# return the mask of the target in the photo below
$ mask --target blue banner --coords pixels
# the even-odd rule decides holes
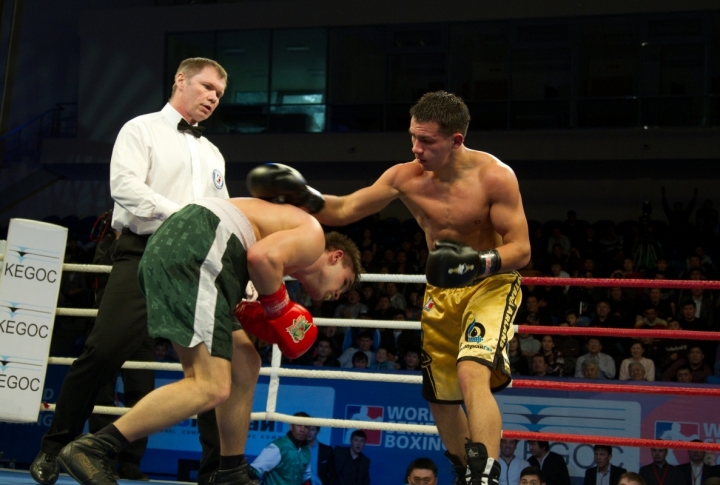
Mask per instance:
[[[707,442],[720,443],[720,398],[646,395],[626,393],[581,393],[511,389],[497,393],[505,430],[535,431],[608,436],[677,439],[683,440],[700,439]],[[315,417],[418,424],[434,424],[427,402],[421,397],[419,385],[355,381],[281,378],[276,411],[288,415],[302,410]],[[434,460],[440,469],[440,483],[451,483],[451,473],[438,435],[366,430],[368,440],[363,452],[370,458],[372,484],[403,484],[406,466],[415,458],[425,456]],[[177,476],[180,461],[198,461],[201,456],[196,422],[187,420],[169,429],[151,436],[142,467],[148,473],[160,476]],[[29,464],[39,449],[40,440],[53,415],[44,412],[36,424],[0,423],[0,448],[7,458],[16,458],[19,463]],[[592,443],[580,444],[551,443],[551,449],[565,457],[574,483],[580,484],[586,468],[594,466]],[[270,442],[288,432],[290,426],[284,423],[254,421],[251,426],[246,452],[250,461]],[[634,471],[651,461],[649,451],[635,448],[614,447],[612,463]],[[54,402],[66,371],[65,367],[49,366],[44,400]],[[318,436],[319,441],[334,446],[347,446],[352,430],[322,428]],[[268,378],[260,378],[254,398],[253,411],[262,412],[266,407]],[[672,464],[688,462],[687,451],[676,450],[667,457]],[[164,385],[178,377],[177,373],[157,372],[157,385]],[[518,446],[517,454],[526,459],[530,456],[525,442]]]

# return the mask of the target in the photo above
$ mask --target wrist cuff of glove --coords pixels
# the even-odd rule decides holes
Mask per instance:
[[[481,261],[481,265],[484,269],[482,273],[479,276],[485,277],[496,273],[500,270],[501,266],[501,259],[499,253],[496,249],[493,249],[488,251],[481,251],[477,254]]]
[[[280,288],[275,292],[269,295],[259,295],[258,301],[261,303],[264,313],[268,319],[275,319],[282,315],[291,302],[285,285],[281,284]]]

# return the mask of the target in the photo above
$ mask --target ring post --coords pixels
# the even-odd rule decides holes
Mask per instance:
[[[57,304],[67,237],[67,229],[56,225],[24,219],[11,219],[0,281],[0,421],[21,422],[37,422],[40,408]]]

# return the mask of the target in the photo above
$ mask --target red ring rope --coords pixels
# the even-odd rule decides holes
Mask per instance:
[[[720,281],[680,280],[658,280],[606,278],[567,278],[545,277],[522,277],[522,285],[559,286],[583,286],[606,287],[624,287],[647,288],[666,288],[689,289],[697,288],[708,289],[720,289]]]
[[[720,396],[720,388],[657,386],[653,386],[629,384],[606,384],[562,382],[553,380],[547,381],[524,379],[513,379],[512,384],[512,388],[536,389],[557,390],[577,392],[604,392],[627,393],[638,393],[695,396],[712,397],[716,397]]]
[[[692,450],[711,452],[720,452],[720,443],[696,442],[687,441],[661,440],[634,438],[608,437],[557,433],[550,433],[523,431],[509,431],[502,431],[502,437],[507,439],[556,441],[568,443],[593,444],[616,446],[627,446],[645,448],[666,448]]]
[[[529,334],[566,335],[593,336],[622,337],[647,338],[672,338],[694,340],[720,340],[720,332],[676,330],[624,329],[592,327],[556,327],[532,325],[518,325],[518,333]]]

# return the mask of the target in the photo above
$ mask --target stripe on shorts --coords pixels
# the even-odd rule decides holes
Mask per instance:
[[[205,343],[210,354],[212,354],[213,333],[218,292],[215,281],[222,270],[222,257],[226,250],[228,242],[233,233],[225,224],[219,223],[216,228],[215,237],[206,257],[201,266],[195,312],[194,327],[194,335],[189,347],[193,347],[201,342]]]

